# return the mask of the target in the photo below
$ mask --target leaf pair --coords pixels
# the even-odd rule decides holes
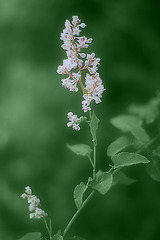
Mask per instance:
[[[133,141],[126,137],[120,137],[112,143],[110,145],[108,148],[107,152],[108,156],[110,156],[112,161],[114,164],[113,168],[115,169],[121,167],[129,166],[134,164],[145,163],[149,163],[148,159],[145,157],[139,154],[135,153],[121,152],[122,153],[118,153],[123,150],[127,147],[132,145],[133,143]]]

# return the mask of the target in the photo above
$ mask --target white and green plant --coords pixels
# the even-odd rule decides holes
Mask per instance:
[[[122,131],[123,135],[110,144],[107,150],[107,155],[111,160],[111,164],[106,167],[107,171],[102,171],[97,168],[98,157],[96,151],[98,142],[97,137],[97,132],[100,121],[93,110],[94,108],[94,103],[99,104],[102,98],[102,95],[105,90],[103,83],[99,75],[97,66],[100,64],[100,58],[96,58],[94,53],[88,54],[82,52],[86,50],[93,39],[84,36],[80,36],[81,30],[87,26],[76,16],[73,16],[72,22],[65,20],[65,28],[61,34],[61,39],[63,42],[62,48],[66,51],[67,59],[63,60],[63,65],[58,66],[57,73],[67,77],[61,80],[62,86],[73,92],[79,91],[79,87],[82,91],[82,106],[83,116],[79,117],[71,112],[67,114],[69,121],[66,125],[79,132],[81,123],[86,123],[89,128],[92,141],[92,146],[84,144],[67,145],[69,150],[78,155],[88,158],[93,172],[92,176],[88,176],[88,182],[81,182],[75,187],[73,195],[75,203],[77,209],[64,229],[55,233],[50,219],[46,213],[40,207],[40,200],[33,194],[29,186],[25,187],[25,192],[20,196],[27,200],[29,204],[30,218],[43,219],[49,235],[49,240],[83,240],[80,236],[67,237],[70,228],[80,213],[94,195],[97,193],[104,195],[114,186],[118,184],[131,184],[137,181],[128,176],[123,172],[123,168],[136,164],[146,164],[147,173],[155,180],[160,182],[160,165],[158,161],[160,157],[160,148],[159,144],[160,134],[151,139],[145,130],[144,125],[153,124],[159,124],[160,114],[160,99],[159,95],[147,104],[142,106],[131,106],[128,110],[128,114],[118,116],[111,119],[111,124],[115,127]],[[37,240],[44,239],[39,231],[32,233],[28,233],[19,240]],[[156,131],[160,132],[159,125]],[[150,151],[150,154],[146,154],[146,151]]]

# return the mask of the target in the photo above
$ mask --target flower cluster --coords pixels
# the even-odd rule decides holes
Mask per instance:
[[[78,82],[83,90],[83,96],[84,100],[82,102],[82,108],[84,112],[91,110],[90,105],[93,99],[97,105],[101,102],[100,98],[102,98],[102,94],[105,90],[102,82],[97,72],[99,63],[101,58],[96,58],[94,53],[89,54],[85,54],[82,50],[88,48],[90,43],[93,41],[90,37],[89,39],[84,36],[79,36],[81,32],[81,29],[87,26],[79,20],[78,16],[73,16],[72,23],[68,20],[65,21],[65,28],[61,34],[61,38],[60,38],[63,42],[62,48],[66,51],[67,59],[63,60],[63,65],[59,65],[57,72],[63,75],[68,75],[67,78],[61,80],[62,82],[62,86],[69,89],[70,91],[77,92],[78,90]],[[84,84],[82,81],[82,71],[87,71]]]
[[[69,120],[70,120],[67,124],[68,127],[72,127],[74,130],[79,131],[80,130],[80,126],[79,125],[80,121],[83,117],[78,118],[77,115],[73,115],[72,111],[71,113],[70,111],[67,115]]]
[[[46,214],[40,207],[39,209],[40,201],[37,197],[38,196],[32,195],[32,191],[28,185],[26,188],[25,186],[25,194],[24,192],[21,196],[24,200],[26,197],[29,204],[29,211],[31,212],[30,215],[31,220],[32,218],[39,219],[44,217],[47,216],[47,212]]]

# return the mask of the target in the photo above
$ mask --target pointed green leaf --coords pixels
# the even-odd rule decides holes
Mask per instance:
[[[153,161],[148,164],[147,163],[146,169],[149,176],[154,180],[160,182],[160,160],[154,159]]]
[[[85,122],[87,121],[87,117],[83,117],[79,119],[81,120],[78,121],[78,124],[82,124],[80,123]]]
[[[136,117],[128,115],[121,115],[111,119],[111,121],[112,125],[120,129],[121,131],[126,132],[130,132],[138,141],[140,145],[142,145],[146,143],[150,140],[148,135],[142,126],[143,121]]]
[[[90,155],[92,151],[91,147],[85,144],[77,144],[75,145],[67,145],[68,148],[73,152],[78,155],[85,156],[90,156]]]
[[[135,114],[140,117],[140,118],[145,120],[147,124],[153,123],[157,117],[159,113],[160,105],[160,98],[158,95],[157,97],[150,100],[147,104],[141,105],[131,105],[129,108],[129,112],[135,115]]]
[[[90,123],[90,129],[93,139],[94,142],[97,142],[96,134],[97,128],[98,130],[98,125],[100,121],[97,117],[95,113],[93,111],[92,117]]]
[[[63,240],[63,238],[60,234],[59,232],[53,236],[52,240]]]
[[[82,204],[83,200],[83,196],[88,187],[88,185],[85,185],[82,181],[80,184],[75,187],[74,194],[74,200],[77,207],[79,209]]]
[[[127,147],[133,144],[133,141],[130,139],[126,137],[123,136],[117,139],[109,145],[107,152],[107,154],[108,156],[112,156],[116,154]]]
[[[115,155],[111,158],[114,164],[114,168],[116,168],[128,166],[136,164],[145,163],[149,163],[149,160],[145,157],[139,154],[134,153],[122,152],[123,153],[118,153],[120,154]]]
[[[97,179],[92,181],[91,183],[91,187],[94,189],[96,189],[99,193],[104,195],[105,194],[108,192],[112,185],[113,180],[113,176],[110,173],[106,172],[98,171],[97,176],[96,174]]]
[[[32,233],[28,233],[18,240],[41,240],[41,233],[39,232],[30,232]]]
[[[118,173],[114,175],[113,180],[113,186],[114,186],[119,184],[130,185],[134,183],[138,181],[134,179],[132,179],[132,178],[128,176],[124,173],[120,171],[119,173],[118,171]]]

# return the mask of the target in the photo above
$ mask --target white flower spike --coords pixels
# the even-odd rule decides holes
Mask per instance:
[[[24,192],[21,196],[24,200],[26,197],[29,204],[29,211],[33,213],[29,213],[31,214],[29,215],[32,220],[32,218],[39,219],[47,216],[47,212],[46,214],[41,208],[39,208],[40,203],[40,199],[36,198],[38,197],[34,195],[32,195],[32,191],[30,187],[29,186],[25,187],[25,194]]]
[[[63,65],[59,65],[57,71],[58,74],[67,75],[67,78],[61,80],[62,82],[62,86],[68,89],[73,92],[78,92],[78,85],[80,85],[82,89],[83,93],[82,109],[85,113],[91,110],[91,107],[90,107],[92,100],[97,104],[101,102],[102,94],[105,90],[101,79],[100,79],[97,66],[100,65],[100,58],[95,58],[95,53],[87,54],[83,53],[82,50],[88,48],[93,39],[92,38],[88,38],[84,36],[80,36],[81,30],[86,27],[85,23],[80,23],[81,21],[77,16],[73,16],[72,23],[68,20],[65,21],[65,28],[61,34],[61,39],[64,43],[61,47],[65,50],[68,58],[63,61]],[[71,126],[76,130],[79,130],[79,124],[75,123],[74,124],[72,120],[66,125]],[[85,73],[85,80],[86,81],[82,82],[82,71],[86,72]],[[75,114],[71,117],[76,116]]]

